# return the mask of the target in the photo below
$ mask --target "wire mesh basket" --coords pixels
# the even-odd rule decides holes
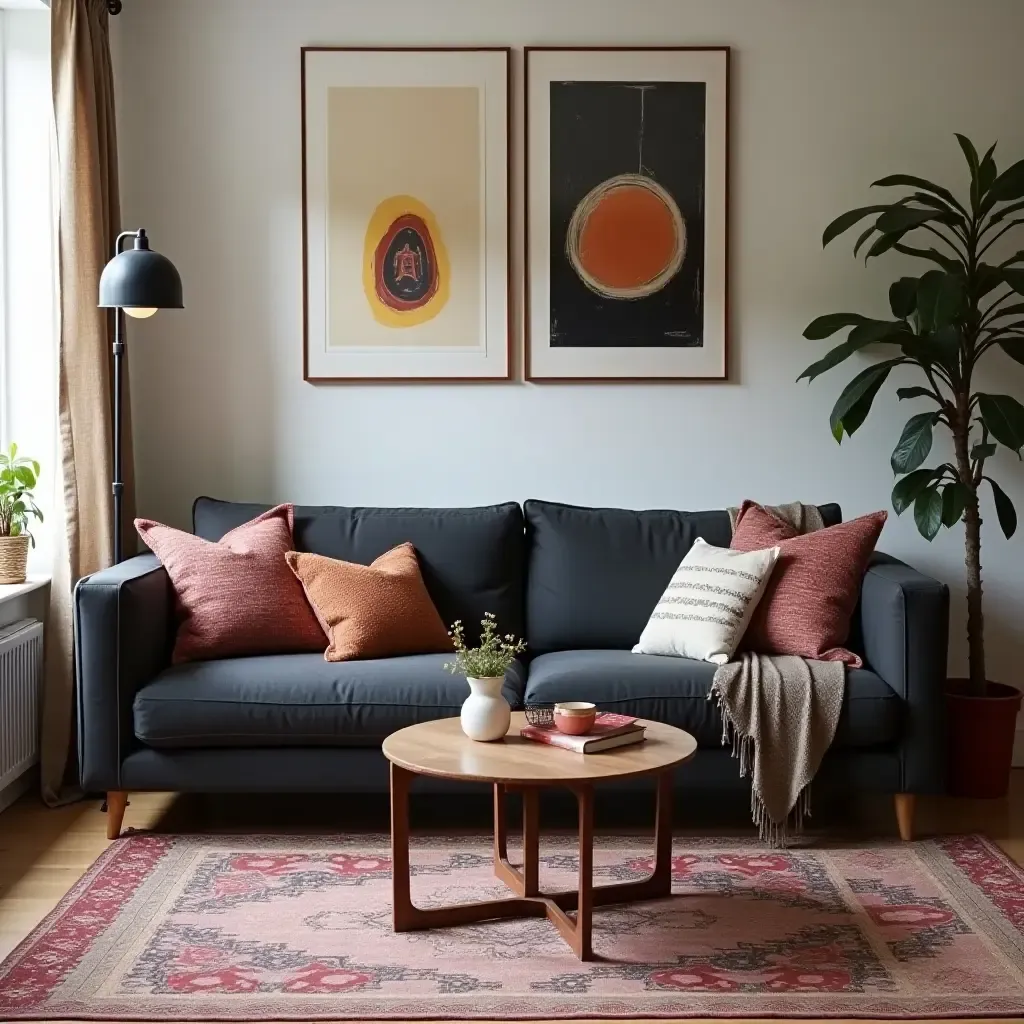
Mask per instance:
[[[525,715],[528,723],[534,726],[544,726],[551,725],[554,720],[554,704],[531,703],[524,706]]]

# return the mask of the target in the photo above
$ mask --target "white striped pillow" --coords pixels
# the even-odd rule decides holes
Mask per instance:
[[[728,662],[738,647],[779,556],[779,546],[748,552],[715,547],[698,538],[677,569],[643,631],[634,653],[683,657],[719,664]]]

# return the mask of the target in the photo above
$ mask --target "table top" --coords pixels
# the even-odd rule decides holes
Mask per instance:
[[[383,743],[383,753],[393,763],[414,773],[470,781],[551,785],[655,774],[689,760],[697,751],[697,741],[689,734],[672,726],[644,720],[646,738],[644,742],[599,753],[586,755],[521,738],[518,731],[527,723],[524,712],[514,712],[509,732],[503,740],[488,742],[473,741],[462,732],[460,719],[456,717],[431,721],[407,727],[392,734]]]

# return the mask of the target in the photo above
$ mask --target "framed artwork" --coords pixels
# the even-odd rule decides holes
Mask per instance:
[[[526,49],[526,378],[535,381],[610,381],[727,378],[727,288],[728,48],[531,48]]]
[[[508,379],[511,375],[509,287],[509,50],[505,48],[393,48],[305,47],[301,51],[304,286],[304,379],[312,383],[392,381],[452,382]]]

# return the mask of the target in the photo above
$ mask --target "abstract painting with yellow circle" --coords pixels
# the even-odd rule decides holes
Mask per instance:
[[[481,89],[470,86],[331,86],[327,96],[327,348],[446,350],[480,347],[485,304],[482,292],[484,197],[481,146]]]
[[[552,347],[695,347],[703,345],[704,151],[705,84],[701,82],[620,82],[552,82],[550,99],[551,211],[550,317]]]

